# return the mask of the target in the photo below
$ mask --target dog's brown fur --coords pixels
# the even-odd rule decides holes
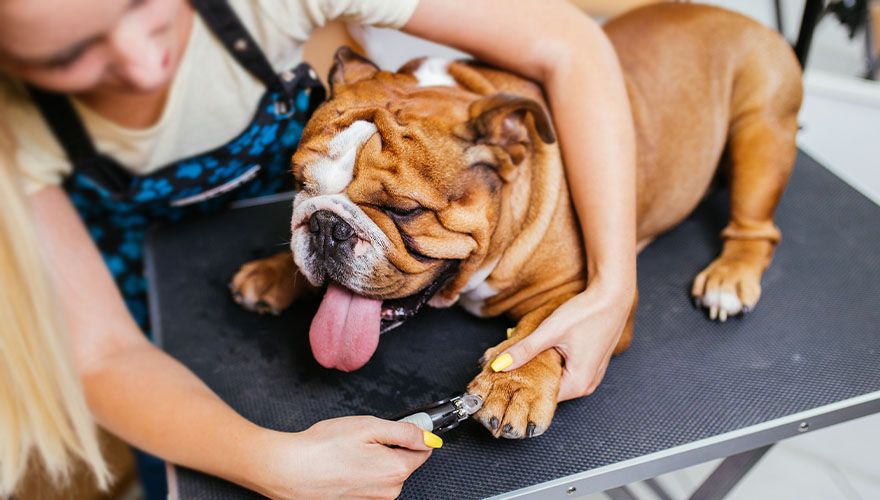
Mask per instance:
[[[499,261],[486,281],[497,293],[476,306],[481,316],[508,314],[519,320],[513,337],[486,352],[487,361],[532,331],[558,306],[586,287],[585,257],[561,162],[539,88],[531,82],[479,64],[454,63],[448,69],[458,86],[418,88],[412,75],[421,62],[415,60],[396,73],[380,72],[368,63],[341,51],[333,76],[333,96],[309,123],[293,163],[301,165],[326,152],[328,138],[357,118],[375,122],[380,132],[366,143],[357,158],[357,174],[345,192],[394,243],[388,255],[396,270],[378,279],[386,298],[407,296],[438,277],[441,261],[460,260],[459,274],[435,295],[430,305],[442,307],[455,303],[472,274],[492,262]],[[760,279],[781,236],[772,218],[794,162],[798,112],[802,96],[800,69],[789,46],[778,34],[742,16],[714,7],[673,4],[645,7],[608,23],[605,28],[617,51],[624,71],[638,138],[638,245],[640,249],[684,219],[698,205],[719,169],[728,175],[731,194],[730,222],[722,233],[722,254],[696,277],[691,291],[698,300],[722,291],[734,294],[745,308],[754,308],[760,295]],[[551,349],[515,371],[496,374],[486,366],[468,388],[486,401],[476,417],[497,436],[519,438],[541,434],[553,419],[563,360]],[[233,287],[243,304],[278,312],[296,298],[295,269],[289,254],[246,265],[234,279]],[[381,207],[416,203],[425,210],[411,219],[391,215]],[[632,316],[615,352],[625,351],[632,339]],[[309,176],[294,167],[300,188],[309,190]],[[714,306],[709,316],[725,319],[725,309]]]

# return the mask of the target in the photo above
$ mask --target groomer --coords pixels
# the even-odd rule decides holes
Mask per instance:
[[[364,417],[333,419],[296,434],[261,429],[235,413],[184,367],[150,344],[141,245],[146,227],[220,209],[233,201],[291,189],[288,163],[305,121],[324,94],[312,71],[300,63],[302,45],[313,29],[335,18],[394,28],[456,47],[542,83],[549,97],[589,255],[589,289],[557,310],[538,331],[509,351],[516,367],[544,349],[557,347],[567,359],[560,401],[589,394],[600,381],[632,304],[635,289],[634,138],[625,89],[614,51],[597,25],[564,1],[446,0],[228,0],[0,0],[0,117],[14,134],[16,163],[30,197],[90,408],[100,424],[140,449],[172,462],[220,476],[272,497],[395,497],[405,480],[441,442],[411,425]],[[162,484],[147,482],[149,498],[163,498]]]

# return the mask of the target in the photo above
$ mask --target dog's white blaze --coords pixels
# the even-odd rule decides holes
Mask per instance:
[[[453,77],[448,73],[447,69],[450,61],[442,58],[429,58],[424,61],[414,73],[419,85],[423,87],[432,86],[455,86],[456,83]]]
[[[316,162],[304,167],[304,174],[307,190],[318,195],[326,195],[342,193],[352,181],[354,167],[357,155],[361,147],[378,131],[374,123],[363,120],[357,120],[330,140],[328,156]]]

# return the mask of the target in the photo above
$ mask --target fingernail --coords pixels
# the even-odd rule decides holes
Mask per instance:
[[[506,335],[508,339],[511,338],[512,335],[515,330],[515,328],[511,327],[506,330]]]
[[[443,440],[437,435],[427,431],[423,431],[423,440],[425,445],[431,448],[437,449],[443,447]]]
[[[512,356],[508,353],[504,353],[496,358],[490,365],[491,369],[495,372],[498,372],[510,366],[513,362]]]

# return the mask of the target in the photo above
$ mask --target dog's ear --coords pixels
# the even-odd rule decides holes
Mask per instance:
[[[336,52],[334,56],[334,63],[330,70],[328,78],[332,89],[335,85],[349,84],[372,77],[380,70],[373,62],[357,53],[350,46],[342,46]]]
[[[475,143],[496,145],[508,153],[512,166],[519,165],[526,157],[533,147],[531,130],[533,129],[540,140],[547,144],[553,144],[556,139],[549,116],[543,107],[534,100],[502,93],[498,93],[475,101],[469,107],[470,120],[468,126]]]

